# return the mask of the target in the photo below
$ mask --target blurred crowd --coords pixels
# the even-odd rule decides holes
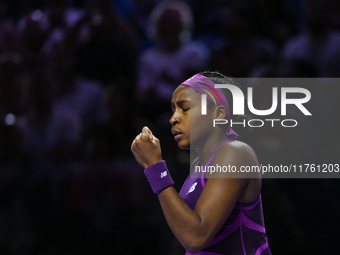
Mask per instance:
[[[239,78],[340,78],[340,2],[336,0],[199,0],[173,1],[150,0],[0,0],[0,254],[18,255],[137,254],[178,255],[184,252],[168,228],[156,198],[152,193],[139,165],[135,161],[130,151],[131,142],[144,126],[148,126],[161,141],[163,155],[173,176],[178,190],[188,173],[190,157],[189,152],[179,150],[170,132],[170,102],[173,91],[180,82],[203,70],[217,70],[228,76]],[[340,224],[336,212],[339,208],[336,196],[340,186],[337,180],[301,180],[264,180],[263,201],[269,240],[273,254],[339,254],[340,248],[336,237]],[[332,163],[339,155],[337,136],[339,120],[335,119],[339,104],[336,97],[340,91],[334,86],[311,85],[310,89],[316,100],[310,106],[314,114],[321,117],[306,121],[301,125],[310,129],[297,129],[293,134],[281,129],[261,129],[245,140],[254,146],[260,160],[279,165],[286,162],[307,163]]]

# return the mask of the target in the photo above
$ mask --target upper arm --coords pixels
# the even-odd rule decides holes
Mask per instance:
[[[202,233],[204,237],[204,247],[213,238],[220,229],[230,214],[245,188],[252,179],[249,179],[247,174],[242,174],[241,178],[227,178],[232,176],[224,172],[225,176],[211,176],[216,178],[208,178],[205,186],[196,204],[195,211],[200,217],[202,229],[206,233]],[[240,143],[236,146],[232,145],[222,147],[216,154],[210,165],[231,166],[235,166],[239,170],[241,166],[257,164],[256,158],[249,146]],[[259,194],[254,194],[255,198]]]

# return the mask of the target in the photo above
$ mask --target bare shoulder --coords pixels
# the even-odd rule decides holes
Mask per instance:
[[[248,165],[256,165],[258,164],[257,159],[257,157],[254,151],[249,145],[245,143],[240,141],[235,140],[221,146],[221,147],[216,153],[216,157],[215,155],[216,160],[220,161],[221,162],[227,163],[226,161],[231,162],[229,163]]]

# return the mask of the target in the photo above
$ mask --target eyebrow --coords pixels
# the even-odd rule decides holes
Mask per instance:
[[[192,101],[188,100],[181,100],[176,102],[177,104],[189,102],[189,103]],[[172,102],[171,102],[172,104],[174,103]]]

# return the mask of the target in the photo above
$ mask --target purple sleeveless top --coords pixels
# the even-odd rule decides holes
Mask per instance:
[[[217,234],[205,248],[195,255],[271,255],[264,226],[264,221],[262,208],[261,195],[254,202],[247,204],[237,202],[229,216]],[[204,178],[204,173],[196,172],[197,175],[193,177],[188,176],[181,189],[179,194],[192,210],[194,210],[197,201],[206,183],[206,178]],[[224,144],[234,140],[226,140],[215,150],[208,161],[205,165],[207,167],[215,155],[216,151]],[[191,255],[187,251],[185,255]]]

